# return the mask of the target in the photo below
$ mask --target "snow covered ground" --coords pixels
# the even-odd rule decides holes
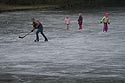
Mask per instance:
[[[78,16],[78,11],[74,12],[70,11],[29,11],[9,12],[1,13],[0,16],[0,73],[0,83],[84,83],[121,83],[125,83],[125,26],[125,11],[124,13],[125,8],[110,8],[109,12],[111,23],[109,26],[109,29],[107,33],[102,32],[103,24],[99,23],[105,12],[105,10],[82,10],[84,21],[83,30],[79,30],[77,22]],[[34,17],[43,22],[44,28],[44,34],[48,37],[49,41],[45,43],[43,37],[39,33],[40,38],[40,42],[34,42],[35,36],[35,32],[34,32],[27,36],[23,39],[18,38],[19,36],[23,36],[29,32],[30,32],[32,28],[31,23],[31,18]],[[64,22],[64,18],[68,15],[70,18],[71,22],[69,31],[68,29],[67,31]]]

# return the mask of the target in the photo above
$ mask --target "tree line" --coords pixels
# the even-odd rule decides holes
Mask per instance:
[[[57,5],[63,8],[74,8],[72,7],[76,8],[79,7],[77,8],[82,7],[93,7],[104,6],[102,7],[107,6],[125,6],[125,0],[0,0],[1,5],[2,4],[15,5],[43,5],[43,4],[47,5],[45,4],[50,5]]]

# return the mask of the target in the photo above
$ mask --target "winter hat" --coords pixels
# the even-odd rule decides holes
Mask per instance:
[[[105,16],[108,17],[109,15],[108,11],[107,13],[106,11]]]

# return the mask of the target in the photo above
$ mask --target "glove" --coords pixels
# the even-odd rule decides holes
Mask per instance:
[[[108,24],[110,24],[109,22]]]
[[[102,23],[101,21],[100,23]]]

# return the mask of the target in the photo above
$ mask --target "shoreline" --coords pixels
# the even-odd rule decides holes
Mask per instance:
[[[87,10],[92,9],[96,9],[103,10],[101,9],[106,10],[108,10],[112,8],[116,8],[117,10],[117,7],[103,7],[97,8],[99,7],[90,8],[92,7],[88,8],[90,7],[82,8],[78,8],[68,9],[64,9],[57,5],[29,5],[31,6],[27,5],[22,6],[24,5],[6,5],[0,4],[0,13],[4,12],[8,12],[21,11],[35,10],[47,11],[50,10],[52,11],[55,10],[59,11],[57,10],[65,10],[76,11]],[[121,8],[125,9],[125,7],[118,7]]]
[[[0,5],[0,13],[5,12],[10,12],[17,11],[21,11],[34,10],[55,10],[59,9],[59,6],[55,5],[45,5],[31,6],[19,6],[5,5]]]

